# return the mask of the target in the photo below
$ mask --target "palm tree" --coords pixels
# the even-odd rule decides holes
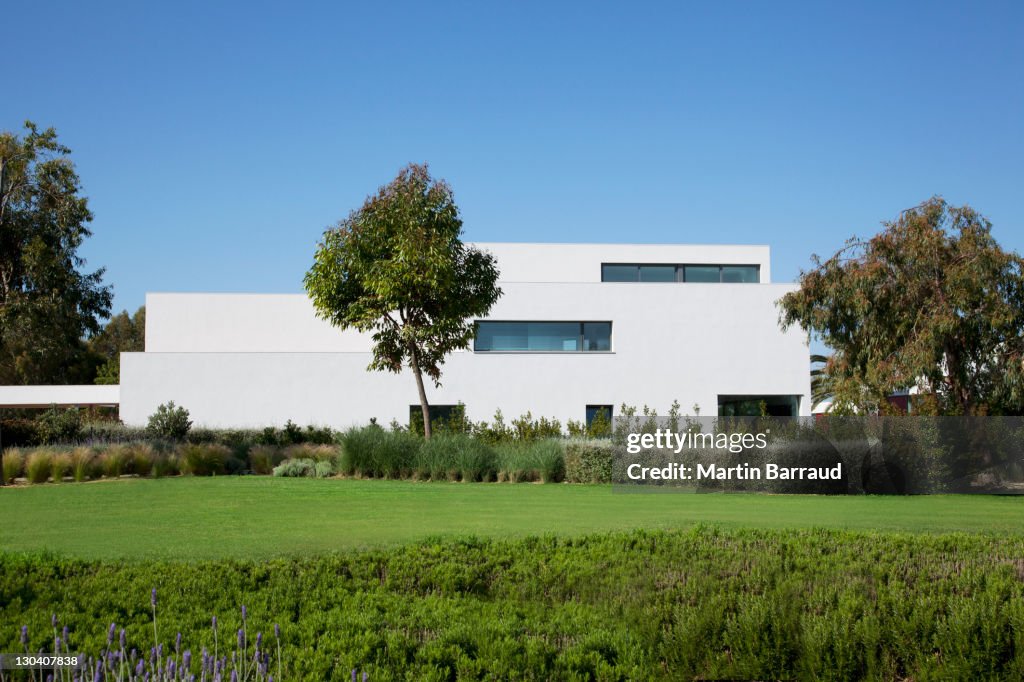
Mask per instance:
[[[820,404],[833,397],[835,380],[829,371],[829,366],[832,356],[828,356],[819,354],[812,354],[810,357],[811,364],[820,366],[814,367],[810,370],[811,386],[812,410]]]

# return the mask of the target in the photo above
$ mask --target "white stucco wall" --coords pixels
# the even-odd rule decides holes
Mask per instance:
[[[611,353],[454,353],[445,365],[442,388],[427,390],[434,404],[464,403],[472,420],[490,419],[498,407],[510,419],[530,409],[535,416],[582,420],[586,404],[647,404],[664,413],[675,398],[688,414],[695,403],[705,415],[716,414],[718,395],[800,395],[802,414],[809,414],[808,347],[800,330],[780,331],[775,301],[795,285],[746,284],[600,283],[599,264],[612,258],[596,253],[596,279],[582,282],[502,282],[504,293],[488,317],[499,320],[612,321]],[[143,423],[159,404],[171,399],[189,409],[196,424],[212,426],[262,426],[292,421],[341,427],[376,419],[407,423],[409,405],[417,403],[414,380],[408,371],[401,375],[368,372],[370,340],[358,334],[340,332],[315,318],[304,295],[199,294],[152,294],[147,297],[147,352],[121,354],[121,415],[126,423]],[[746,255],[728,262],[716,253],[710,262],[759,263]],[[504,265],[515,258],[494,248],[506,273],[517,271]],[[529,272],[541,277],[550,271],[538,266]],[[674,254],[657,262],[677,262]]]

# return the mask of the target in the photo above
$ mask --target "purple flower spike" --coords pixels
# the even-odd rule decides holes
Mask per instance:
[[[352,669],[351,674],[351,682],[357,682],[357,671],[356,669]]]
[[[123,650],[126,646],[126,632],[124,628],[121,627],[119,640],[120,646]]]
[[[212,618],[212,626],[215,631],[217,628],[217,618],[215,614]]]
[[[186,650],[183,655],[182,660],[182,668],[186,670],[190,668],[191,660],[191,650]]]
[[[155,586],[151,591],[151,604],[153,608],[155,608],[157,604],[157,592]]]
[[[67,625],[63,626],[61,636],[66,645],[68,641],[69,630]]]
[[[257,635],[256,642],[256,646],[258,650],[261,646],[262,644],[263,635],[262,637],[262,632],[258,632]]]
[[[364,671],[362,674],[362,682],[367,682],[368,678],[368,673]]]
[[[241,610],[243,622],[246,620],[247,616],[247,610],[245,605],[244,604],[241,606]]]
[[[144,669],[144,661],[140,658],[136,666],[135,671],[136,676],[139,677],[143,675]]]
[[[275,637],[280,640],[280,628],[279,624],[275,623],[274,628]]]
[[[179,653],[181,644],[182,636],[180,632],[178,632],[176,638],[175,646],[175,650],[176,654]]]
[[[231,682],[238,682],[238,680],[237,671],[233,669],[231,673]]]
[[[20,641],[22,645],[27,645],[28,637],[28,630],[27,625],[23,625],[21,629]]]
[[[54,613],[51,618],[51,622],[53,627],[56,628],[58,623],[58,620],[56,614]]]
[[[238,648],[242,648],[245,646],[244,641],[244,633],[242,629],[239,629],[237,633]]]
[[[108,646],[112,643],[116,632],[116,624],[112,622],[109,627],[108,630],[107,642]]]

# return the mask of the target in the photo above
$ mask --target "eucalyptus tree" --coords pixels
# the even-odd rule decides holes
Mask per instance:
[[[92,235],[87,225],[94,219],[80,188],[80,180],[70,159],[70,150],[59,142],[54,128],[41,131],[31,122],[26,122],[24,133],[0,132],[0,384],[67,383],[90,381],[95,369],[83,340],[100,329],[100,320],[108,316],[111,303],[111,288],[102,284],[104,269],[83,273],[84,259],[77,253],[84,239]]]
[[[852,239],[826,261],[813,256],[813,268],[800,274],[799,288],[780,300],[782,327],[796,324],[818,336],[835,352],[825,368],[834,400],[867,412],[886,410],[886,397],[898,389],[918,388],[915,409],[920,413],[953,415],[1024,414],[1024,258],[1001,248],[992,235],[990,222],[968,206],[954,207],[937,196],[883,224],[883,231],[868,239]]]

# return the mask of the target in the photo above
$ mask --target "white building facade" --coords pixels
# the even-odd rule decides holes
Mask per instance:
[[[801,329],[780,330],[776,301],[796,285],[771,283],[769,247],[755,246],[476,243],[497,258],[503,294],[487,316],[478,321],[476,338],[469,350],[453,353],[443,366],[442,386],[426,390],[432,406],[463,405],[470,420],[490,420],[499,408],[508,420],[529,411],[535,416],[582,421],[603,409],[619,415],[620,405],[649,406],[663,415],[677,399],[684,414],[749,413],[765,405],[772,414],[810,415],[808,345]],[[418,409],[415,381],[409,369],[400,374],[368,371],[372,345],[368,335],[336,329],[318,318],[305,294],[147,294],[146,351],[121,354],[120,416],[126,424],[144,424],[159,405],[172,400],[188,409],[197,427],[262,427],[291,421],[340,428],[371,421],[408,423],[411,408]]]

